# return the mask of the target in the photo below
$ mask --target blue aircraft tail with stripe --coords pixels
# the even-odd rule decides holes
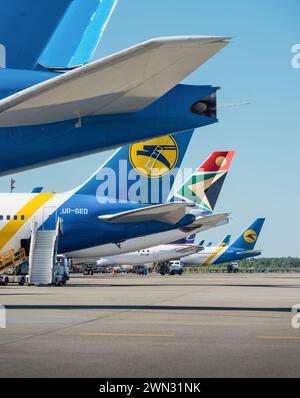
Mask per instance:
[[[147,141],[125,146],[116,151],[107,162],[103,164],[89,180],[74,191],[78,194],[96,196],[101,203],[114,202],[122,203],[129,202],[145,204],[160,204],[166,202],[170,191],[173,185],[177,174],[192,137],[194,130],[190,130],[179,134],[165,136]]]
[[[51,69],[69,69],[86,63],[90,61],[106,27],[110,17],[118,1],[116,0],[4,0],[1,2],[0,25],[0,44],[2,56],[5,51],[5,63],[2,57],[1,66],[14,69],[35,70],[44,67]]]
[[[219,247],[222,247],[229,246],[231,239],[231,235],[226,235],[224,239],[220,242]]]
[[[265,221],[265,218],[258,218],[248,229],[244,231],[242,235],[230,246],[230,248],[235,248],[246,250],[244,251],[249,251],[254,249],[261,231]]]

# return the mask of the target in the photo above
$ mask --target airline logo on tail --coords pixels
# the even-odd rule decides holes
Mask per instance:
[[[166,175],[176,166],[179,155],[178,144],[172,136],[167,136],[145,142],[137,143],[130,146],[129,151],[129,158],[134,169],[143,176],[151,178],[158,178]]]
[[[227,162],[227,161],[226,157],[222,156],[220,156],[216,158],[215,163],[217,167],[222,168],[220,167],[225,167]]]
[[[248,243],[255,243],[257,240],[257,233],[253,230],[247,230],[244,234],[244,240]]]
[[[214,152],[202,166],[198,169],[196,173],[192,175],[177,193],[176,196],[196,203],[203,208],[210,211],[213,211],[218,196],[217,192],[219,193],[223,184],[231,164],[232,159],[234,155],[234,151],[229,151],[225,152]]]

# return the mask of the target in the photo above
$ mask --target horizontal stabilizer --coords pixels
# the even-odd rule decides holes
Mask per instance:
[[[260,255],[262,254],[262,250],[250,250],[248,251],[243,251],[235,253],[239,256],[250,255]]]
[[[187,255],[197,253],[200,251],[201,251],[201,247],[196,245],[188,245],[185,247],[180,247],[176,249],[176,252],[181,253],[183,255]]]
[[[158,205],[127,211],[121,213],[113,214],[109,215],[99,216],[99,220],[112,223],[131,223],[153,221],[161,222],[169,224],[175,224],[181,220],[186,214],[186,209],[194,204],[186,203],[168,203],[166,204]]]
[[[197,37],[188,37],[160,38],[148,41],[105,58],[88,64],[26,89],[0,101],[0,127],[10,127],[51,123],[93,115],[102,115],[135,112],[142,110],[164,95],[221,49],[228,43],[228,39],[220,37]]]
[[[228,213],[224,213],[222,214],[218,214],[201,217],[197,218],[193,223],[188,226],[181,229],[181,230],[185,232],[190,233],[197,230],[204,230],[227,224],[229,220],[229,215]]]

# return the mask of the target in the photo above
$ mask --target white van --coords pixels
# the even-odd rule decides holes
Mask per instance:
[[[175,260],[177,261],[170,261],[169,264],[169,273],[170,275],[174,275],[179,274],[177,275],[182,275],[184,270],[183,269],[183,265],[181,261],[179,260]]]

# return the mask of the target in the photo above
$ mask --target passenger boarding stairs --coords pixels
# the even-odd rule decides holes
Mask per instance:
[[[57,254],[58,239],[60,233],[61,221],[59,218],[52,227],[45,229],[37,229],[37,222],[32,222],[32,228],[29,261],[29,285],[51,285],[54,281],[54,267],[56,262]]]

